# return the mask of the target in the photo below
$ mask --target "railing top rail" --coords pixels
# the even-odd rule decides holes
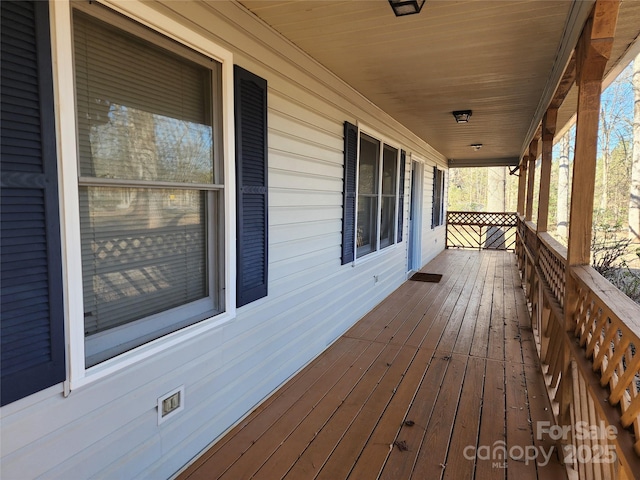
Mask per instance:
[[[518,216],[517,212],[491,212],[469,211],[464,211],[450,210],[446,212],[449,214],[464,214],[493,215],[501,215]]]
[[[498,226],[513,227],[517,226],[517,214],[513,212],[476,212],[450,211],[447,214],[447,224],[464,225],[491,226]]]
[[[627,296],[603,277],[594,269],[589,266],[585,265],[583,266],[574,266],[569,269],[574,278],[588,288],[591,292],[599,301],[603,305],[607,308],[612,316],[617,317],[620,321],[619,325],[622,330],[629,330],[625,334],[635,337],[635,342],[640,341],[640,306],[634,302]]]
[[[541,241],[551,252],[556,257],[560,260],[566,265],[567,261],[567,248],[546,232],[542,232],[537,234]]]

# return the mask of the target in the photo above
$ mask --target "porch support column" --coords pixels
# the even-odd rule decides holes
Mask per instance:
[[[544,115],[542,127],[542,156],[539,201],[537,224],[537,229],[538,233],[547,232],[548,222],[549,201],[551,166],[552,160],[553,140],[555,135],[558,110],[550,107]]]
[[[576,49],[576,80],[578,88],[577,125],[575,143],[575,152],[570,209],[570,221],[568,237],[568,265],[588,265],[590,261],[590,252],[592,228],[592,216],[594,196],[601,86],[604,71],[611,52],[614,38],[620,0],[597,0],[593,13],[586,23]]]
[[[591,240],[597,149],[598,128],[602,77],[612,48],[620,3],[620,0],[597,0],[591,15],[586,23],[576,47],[576,81],[578,88],[578,97],[574,164],[570,208],[567,261],[565,278],[564,329],[572,333],[575,324],[574,315],[578,305],[578,291],[576,283],[571,273],[572,265],[589,265]],[[565,424],[569,423],[569,407],[572,397],[569,368],[570,364],[568,346],[564,344],[562,353],[563,369],[563,377],[568,374],[569,378],[563,379],[559,399],[560,417]]]
[[[525,221],[532,221],[533,200],[534,194],[535,172],[535,165],[537,156],[538,144],[537,138],[534,138],[531,143],[529,149],[528,161],[527,189],[526,204]]]
[[[524,216],[524,212],[526,191],[526,177],[528,161],[528,157],[529,156],[525,155],[520,162],[519,174],[518,179],[518,191],[517,212],[519,215]]]

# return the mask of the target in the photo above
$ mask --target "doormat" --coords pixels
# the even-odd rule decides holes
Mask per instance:
[[[413,274],[410,280],[425,282],[435,283],[439,283],[442,277],[442,274],[423,273],[419,272],[414,274]]]

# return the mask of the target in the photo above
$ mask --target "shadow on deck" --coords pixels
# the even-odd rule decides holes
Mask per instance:
[[[566,478],[565,470],[558,460],[556,446],[537,437],[536,424],[554,425],[540,369],[529,317],[514,254],[501,251],[460,251],[446,250],[422,270],[444,275],[440,283],[406,282],[358,322],[349,331],[196,460],[179,479],[333,479],[437,479]]]

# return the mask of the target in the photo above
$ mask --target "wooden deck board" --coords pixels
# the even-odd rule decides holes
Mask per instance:
[[[427,372],[405,418],[409,422],[402,425],[388,460],[382,470],[380,478],[391,480],[405,478],[410,478],[426,429],[431,418],[442,382],[450,361],[444,356],[434,356],[428,367]]]
[[[493,280],[494,289],[493,293],[492,302],[490,326],[488,350],[488,358],[496,360],[504,360],[505,347],[504,326],[505,322],[504,311],[504,297],[503,293],[504,287],[504,266],[505,256],[500,256],[497,260],[495,272]]]
[[[412,477],[425,479],[430,478],[440,478],[445,467],[448,449],[465,376],[464,376],[469,356],[455,355],[448,355],[450,363],[438,395],[434,408],[434,412],[431,417],[412,473]]]
[[[475,478],[480,479],[500,480],[505,478],[505,471],[500,461],[494,458],[494,446],[499,442],[505,443],[505,424],[506,420],[505,411],[505,386],[504,363],[492,360],[487,360],[481,414],[481,421],[477,448],[489,446],[489,451],[475,457],[476,465]]]
[[[467,458],[470,451],[468,447],[477,447],[477,443],[479,432],[481,408],[482,404],[486,359],[470,356],[465,375],[465,379],[453,431],[453,435],[450,443],[443,478],[447,480],[461,480],[474,478],[475,460]]]
[[[465,268],[466,275],[457,275],[457,280],[454,286],[448,295],[442,307],[436,316],[426,336],[420,339],[419,345],[424,348],[432,349],[441,348],[451,350],[445,346],[440,344],[441,338],[458,303],[466,298],[465,287],[469,288],[472,284],[469,280],[475,276],[480,265],[479,257]],[[412,345],[412,338],[406,343]]]
[[[472,292],[463,315],[462,322],[452,351],[456,353],[468,355],[470,351],[475,331],[476,324],[484,290],[484,286],[487,281],[487,274],[491,261],[491,257],[485,256],[482,263],[472,289]]]
[[[357,361],[350,365],[348,372],[331,388],[298,425],[296,429],[285,440],[289,448],[278,448],[258,471],[255,477],[269,479],[283,477],[295,463],[318,433],[330,420],[344,401],[352,392],[359,379],[368,372],[371,366],[378,358],[385,345],[373,342],[367,350],[366,354],[359,357]],[[271,436],[268,441],[277,442],[277,438]]]
[[[398,351],[382,351],[384,346],[380,344],[369,344],[363,354],[358,356],[357,361],[348,363],[348,368],[343,376],[341,370],[334,374],[340,378],[333,384],[333,377],[317,388],[309,390],[303,401],[298,402],[288,411],[258,440],[253,443],[250,454],[233,465],[222,478],[236,479],[241,478],[249,478],[261,467],[265,460],[275,452],[289,437],[294,431],[306,432],[308,436],[317,432],[318,426],[325,426],[325,422],[334,415],[347,399],[359,399],[358,393],[377,381],[377,375],[386,370],[386,363],[393,359]],[[305,422],[306,415],[315,414],[309,421]]]
[[[458,275],[446,275],[441,282],[438,288],[434,290],[431,296],[433,300],[426,310],[422,312],[414,310],[406,323],[412,322],[406,328],[396,334],[393,340],[394,343],[401,342],[408,345],[427,347],[422,344],[432,326],[434,320],[438,315],[459,279]],[[456,265],[449,265],[449,268],[457,268],[461,271],[469,267],[472,263],[472,256],[462,257],[460,262]]]
[[[411,347],[402,347],[383,379],[378,384],[375,390],[365,403],[359,413],[334,449],[317,478],[331,480],[338,478],[346,478],[357,460],[377,425],[386,408],[393,398],[411,362],[418,351]]]
[[[446,350],[453,352],[455,350],[455,346],[462,337],[469,336],[469,345],[473,334],[465,335],[461,327],[466,317],[467,312],[474,308],[479,301],[479,294],[483,285],[486,274],[486,264],[484,256],[482,261],[478,266],[474,273],[469,275],[466,282],[460,297],[459,297],[446,325],[438,345],[438,349],[443,351]]]
[[[406,282],[346,333],[327,350],[206,451],[177,478],[184,479],[347,479],[446,479],[567,478],[555,452],[548,464],[509,459],[505,463],[480,455],[480,446],[493,455],[496,442],[503,442],[507,449],[557,448],[545,440],[536,440],[535,423],[552,420],[533,340],[530,321],[513,254],[505,252],[445,251],[422,270],[444,275],[440,283]]]
[[[306,370],[286,384],[277,394],[272,396],[255,410],[250,415],[210,449],[206,454],[201,456],[192,467],[202,464],[210,457],[217,454],[225,458],[227,462],[219,464],[220,468],[227,466],[240,457],[262,434],[270,429],[273,425],[290,407],[294,405],[313,384],[322,378],[324,382],[328,382],[326,375],[336,375],[340,372],[335,368],[348,363],[344,361],[356,354],[359,341],[343,337],[333,345],[333,348],[327,350]],[[199,468],[192,468],[190,479],[195,480],[199,478]],[[208,471],[207,475],[221,475],[225,470],[219,471]],[[339,360],[343,360],[340,364],[336,365]],[[252,428],[246,428],[250,424]],[[364,346],[368,345],[360,343]]]
[[[433,351],[419,349],[409,369],[380,420],[378,425],[366,444],[360,456],[357,460],[350,474],[351,478],[377,478],[394,446],[394,442],[407,416],[409,408],[416,393],[417,389],[426,372],[425,366],[431,362]]]
[[[493,296],[494,281],[496,265],[496,255],[491,255],[490,259],[479,308],[477,314],[470,354],[473,356],[486,357],[489,343],[489,337]]]
[[[336,446],[342,439],[346,430],[354,421],[371,395],[375,392],[377,386],[383,379],[396,359],[401,347],[394,345],[387,345],[380,360],[375,362],[372,367],[344,401],[329,421],[323,427],[314,438],[285,477],[289,479],[314,478],[326,462]]]
[[[506,381],[506,440],[509,457],[507,461],[507,479],[529,480],[537,478],[535,461],[527,459],[527,452],[523,449],[529,446],[534,446],[528,401],[526,394],[526,381],[522,362],[507,362],[505,371]]]

